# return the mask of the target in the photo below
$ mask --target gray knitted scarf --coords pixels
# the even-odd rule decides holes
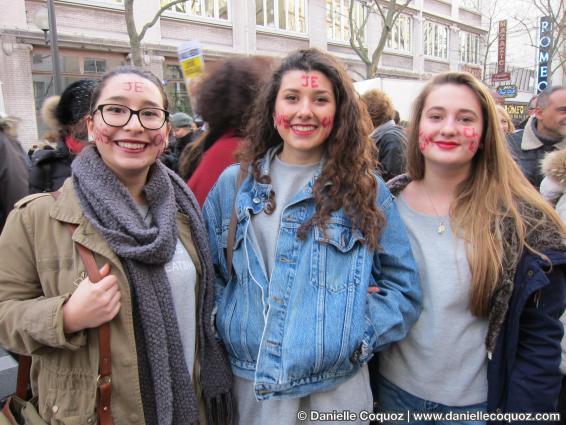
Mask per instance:
[[[185,361],[169,283],[163,266],[173,258],[177,238],[176,215],[177,209],[188,216],[194,241],[203,270],[198,311],[199,322],[197,326],[200,364],[200,382],[206,406],[208,424],[230,424],[235,420],[234,403],[231,393],[232,375],[222,347],[216,342],[211,318],[214,303],[213,284],[214,273],[205,230],[198,205],[184,182],[158,161],[151,167],[147,182],[143,190],[152,218],[152,225],[147,225],[126,188],[104,163],[94,147],[87,147],[72,163],[74,189],[84,214],[122,261],[132,291],[133,317],[144,413],[147,424],[172,425],[199,423],[198,397],[194,392],[191,376]]]

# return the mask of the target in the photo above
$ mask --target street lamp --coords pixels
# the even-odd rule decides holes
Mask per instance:
[[[47,0],[47,9],[41,7],[34,15],[34,24],[43,31],[46,44],[50,46],[52,61],[53,78],[54,86],[54,91],[56,95],[60,95],[62,91],[59,54],[58,46],[57,33],[55,12],[53,4],[53,0]]]

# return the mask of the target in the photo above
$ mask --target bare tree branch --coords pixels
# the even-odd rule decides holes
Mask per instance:
[[[388,0],[387,6],[382,6],[378,0],[373,0],[372,3],[375,7],[373,12],[371,7],[368,7],[368,12],[358,28],[354,18],[354,7],[356,0],[349,0],[349,19],[351,31],[350,38],[350,45],[366,66],[367,73],[366,78],[372,78],[376,76],[378,71],[378,64],[390,34],[401,13],[407,8],[412,0],[402,0],[402,3],[398,4],[397,0]],[[363,45],[363,40],[368,18],[370,13],[377,13],[376,14],[381,19],[382,29],[377,46],[370,55],[368,49]],[[356,28],[355,35],[353,28]]]
[[[152,27],[159,19],[164,12],[171,7],[177,4],[182,3],[184,3],[188,0],[173,0],[166,4],[161,7],[156,13],[151,21],[143,26],[141,31],[138,36],[140,41],[142,40],[145,35],[146,31]],[[196,0],[193,0],[193,4],[194,2]]]

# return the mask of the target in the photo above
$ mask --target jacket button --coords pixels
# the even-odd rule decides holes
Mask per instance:
[[[137,414],[133,413],[134,414],[131,414],[129,418],[131,422],[138,422],[139,420],[139,416]]]
[[[528,270],[527,275],[529,276],[527,277],[532,277],[534,273],[532,270]]]
[[[52,407],[52,411],[53,413],[57,413],[59,409],[57,405],[55,405]]]
[[[252,200],[253,203],[255,204],[259,204],[261,202],[260,198],[256,197],[255,196]]]

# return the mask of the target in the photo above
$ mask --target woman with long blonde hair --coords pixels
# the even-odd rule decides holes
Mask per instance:
[[[563,329],[558,319],[564,309],[566,296],[564,226],[555,211],[546,203],[523,175],[508,152],[494,102],[485,87],[471,75],[464,73],[445,73],[437,76],[427,85],[415,101],[412,127],[408,134],[407,174],[391,181],[389,185],[409,234],[413,251],[418,263],[423,291],[423,313],[407,337],[380,355],[379,404],[382,411],[493,412],[553,412],[560,387],[560,341]]]

